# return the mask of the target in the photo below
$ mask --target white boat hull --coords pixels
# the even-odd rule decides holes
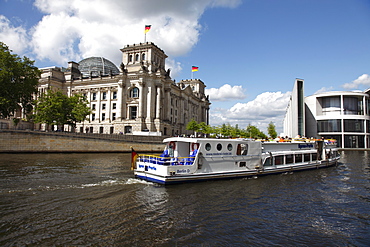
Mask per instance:
[[[134,173],[135,177],[148,181],[163,184],[169,184],[210,180],[221,179],[241,178],[305,170],[322,168],[335,165],[339,159],[339,155],[334,145],[326,144],[322,141],[306,143],[262,143],[249,140],[231,139],[203,139],[181,138],[169,138],[164,141],[168,143],[164,152],[161,156],[149,155],[140,155],[134,166]]]
[[[284,166],[271,167],[263,169],[259,169],[244,171],[221,172],[217,173],[203,173],[180,175],[182,174],[177,174],[169,176],[164,176],[157,174],[149,172],[143,171],[135,171],[135,177],[141,179],[148,181],[166,185],[168,184],[172,184],[188,182],[194,182],[225,179],[243,178],[250,177],[284,173],[289,172],[293,172],[306,170],[323,168],[333,166],[337,164],[339,158],[326,161],[317,161],[317,163],[297,164],[289,166],[284,165]]]

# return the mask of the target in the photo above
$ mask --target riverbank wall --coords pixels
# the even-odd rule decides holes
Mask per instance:
[[[164,148],[163,141],[164,137],[158,136],[144,136],[122,135],[95,134],[83,133],[55,132],[26,131],[4,130],[0,130],[0,153],[72,153],[95,152],[131,152],[131,148],[138,152],[162,152]]]

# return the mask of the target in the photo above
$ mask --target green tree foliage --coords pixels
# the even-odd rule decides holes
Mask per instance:
[[[247,137],[257,139],[267,139],[267,136],[262,132],[255,126],[249,124],[246,129],[247,133]]]
[[[267,129],[268,133],[269,136],[274,139],[275,138],[277,137],[277,133],[275,127],[276,126],[272,123],[274,122],[270,122]]]
[[[230,124],[228,123],[226,124],[222,124],[220,130],[220,134],[224,137],[231,137],[231,130],[232,128]]]
[[[235,138],[246,138],[263,139],[267,139],[267,136],[255,126],[253,126],[249,124],[246,129],[240,129],[238,125],[232,126],[228,123],[227,124],[223,124],[220,126],[212,126],[205,124],[207,123],[202,122],[198,124],[195,120],[193,120],[189,122],[187,126],[187,130],[199,131],[200,132],[206,134],[212,134],[209,136],[213,137],[230,138],[228,137]]]
[[[187,130],[191,130],[194,131],[195,134],[199,129],[199,124],[193,119],[189,122],[188,123],[186,127]]]
[[[87,106],[87,102],[82,95],[76,95],[69,97],[60,91],[55,91],[49,90],[47,93],[39,97],[39,98],[36,102],[35,110],[34,121],[38,123],[44,123],[50,125],[62,125],[67,124],[75,127],[77,122],[85,121],[87,114],[88,116],[91,112],[90,108]]]
[[[236,124],[235,127],[231,127],[231,136],[236,137],[240,137],[242,136],[242,132],[239,128],[238,124]]]
[[[74,128],[76,125],[76,123],[86,120],[86,117],[92,113],[91,109],[88,107],[88,103],[85,97],[79,94],[75,94],[77,95],[74,95],[69,98],[69,102],[72,108],[71,112],[69,116],[69,124],[73,126]]]
[[[205,122],[201,122],[200,124],[199,122],[199,132],[200,132],[207,135],[211,133],[212,133],[212,129],[211,126],[207,125]]]
[[[33,94],[37,92],[38,80],[40,76],[40,71],[33,65],[35,61],[32,61],[26,57],[22,59],[15,54],[11,54],[11,50],[4,43],[0,42],[0,117],[6,118],[12,115],[14,111],[22,107],[25,113],[31,112],[32,108]]]

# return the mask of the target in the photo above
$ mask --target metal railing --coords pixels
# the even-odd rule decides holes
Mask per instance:
[[[193,165],[195,158],[194,156],[182,157],[163,157],[156,155],[139,154],[137,160],[137,161],[142,162],[144,162],[150,164],[168,165]]]

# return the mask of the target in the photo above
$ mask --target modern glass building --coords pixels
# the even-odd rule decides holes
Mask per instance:
[[[298,97],[303,94],[303,80],[296,80],[296,81],[286,113],[284,121],[284,133],[292,138],[298,135],[317,138],[331,138],[336,139],[339,147],[344,148],[370,148],[370,116],[369,89],[363,92],[359,91],[335,91],[316,94],[306,97],[301,102]],[[303,121],[298,109],[304,108],[304,117]],[[304,127],[304,133],[299,126],[303,123]]]
[[[369,140],[370,126],[369,122],[370,118],[369,105],[369,94],[365,92],[353,92],[344,91],[340,92],[331,92],[316,94],[305,98],[306,112],[306,123],[310,125],[307,129],[307,136],[316,135],[327,138],[333,138],[337,140],[340,147],[345,148],[369,148]]]

